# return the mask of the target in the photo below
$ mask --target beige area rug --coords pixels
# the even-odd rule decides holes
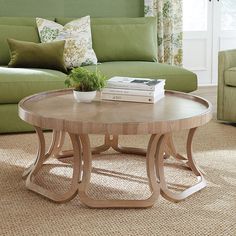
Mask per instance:
[[[56,204],[26,189],[24,182],[21,178],[23,170],[34,160],[37,147],[37,140],[35,134],[1,135],[0,141],[0,235],[122,235],[229,235],[236,236],[236,127],[217,123],[213,121],[199,129],[194,139],[195,160],[206,174],[208,186],[200,192],[179,203],[172,203],[160,196],[154,207],[142,210],[138,209],[90,209],[80,204],[78,196],[68,203],[62,204]],[[94,156],[92,182],[89,192],[93,197],[122,198],[135,198],[140,199],[148,196],[148,192],[144,158],[136,156],[118,154],[111,150],[99,158]],[[68,185],[71,172],[70,166],[50,168],[46,166],[37,181],[43,180],[57,191],[62,191]],[[172,159],[167,161],[166,173],[171,188],[175,191],[177,186],[186,185],[195,181],[188,172],[176,171],[172,168]],[[145,146],[148,140],[148,136],[141,136],[135,137],[130,136],[121,138],[122,143],[130,145]],[[175,135],[175,142],[180,152],[184,153],[184,142],[186,138],[186,131]],[[93,144],[101,142],[101,137],[93,136]],[[48,141],[51,133],[46,133]]]

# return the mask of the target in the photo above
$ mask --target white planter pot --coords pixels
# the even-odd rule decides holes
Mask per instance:
[[[76,102],[81,102],[90,103],[96,96],[96,91],[92,91],[86,92],[77,91],[73,90],[73,92],[74,98],[78,101]]]

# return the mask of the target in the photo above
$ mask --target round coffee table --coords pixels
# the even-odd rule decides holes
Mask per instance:
[[[197,127],[204,125],[211,120],[212,116],[211,104],[207,101],[199,97],[188,94],[170,91],[166,91],[164,98],[154,104],[108,101],[96,100],[91,103],[77,103],[73,97],[72,90],[65,90],[51,91],[34,95],[23,99],[19,104],[19,115],[21,119],[34,126],[39,139],[39,147],[37,157],[34,163],[24,171],[23,176],[26,180],[26,187],[31,190],[44,196],[56,202],[64,202],[74,198],[78,192],[81,202],[89,207],[104,208],[112,207],[131,208],[143,208],[152,206],[158,198],[160,194],[167,199],[176,202],[180,201],[198,191],[206,186],[206,182],[201,172],[194,162],[192,154],[192,140]],[[148,181],[151,194],[149,198],[141,200],[103,199],[105,200],[95,199],[91,198],[88,193],[92,168],[92,154],[98,154],[109,149],[110,147],[119,152],[146,156],[146,165]],[[34,179],[45,162],[48,158],[53,157],[59,160],[72,155],[73,165],[73,174],[69,190],[62,194],[57,193],[49,190],[36,183]],[[192,186],[178,193],[173,192],[169,189],[165,178],[164,167],[164,159],[172,156],[196,175],[198,182]],[[119,135],[138,135],[141,134],[150,134],[150,138],[147,150],[138,148],[128,147],[121,147],[118,143],[118,139]],[[172,137],[172,132],[183,130],[184,128],[189,130],[186,147],[187,151],[186,157],[178,153],[175,148]],[[100,134],[104,135],[104,144],[100,146],[92,148],[90,145],[89,134]],[[45,150],[45,141],[42,129],[49,129],[53,130],[52,141],[48,151]],[[73,150],[65,151],[61,151],[66,131],[69,135],[72,143]]]

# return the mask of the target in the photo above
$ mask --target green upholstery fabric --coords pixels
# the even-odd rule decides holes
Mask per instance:
[[[56,17],[55,22],[56,22],[64,26],[65,24],[69,23],[69,22],[79,18],[80,17]]]
[[[98,69],[103,73],[109,78],[116,75],[121,76],[142,77],[158,79],[166,79],[166,85],[165,89],[185,92],[189,92],[193,91],[197,89],[197,78],[196,74],[182,68],[171,66],[165,64],[161,64],[154,62],[127,61],[123,62],[122,60],[118,62],[105,62],[98,65]],[[97,68],[95,65],[86,66],[86,68],[93,71]]]
[[[64,49],[65,41],[58,41],[47,43],[37,43],[22,41],[11,39],[7,39],[9,46],[11,57],[11,59],[8,65],[9,67],[26,68],[40,68],[58,70],[67,73],[67,70],[65,64],[63,55]]]
[[[138,18],[91,18],[91,24],[93,47],[99,62],[110,61],[129,60],[152,61],[157,61],[157,45],[156,34],[157,36],[156,17],[140,17]],[[64,25],[76,18],[62,18],[56,18],[56,22],[60,24]]]
[[[225,86],[224,89],[224,95],[223,108],[223,112],[221,120],[225,121],[232,122],[236,123],[236,108],[235,104],[236,98],[236,87]]]
[[[11,38],[19,40],[35,42],[40,42],[39,40],[38,33],[36,28],[31,26],[24,26],[6,25],[0,25],[0,65],[6,65],[8,64],[10,60],[10,56],[8,46],[6,39],[9,38]]]
[[[49,0],[12,0],[0,0],[0,16],[23,16],[44,17],[42,18],[54,16],[61,17],[79,17],[84,16],[89,14],[93,17],[139,17],[144,15],[144,0]]]
[[[32,26],[36,27],[36,21],[35,17],[0,17],[0,25],[10,25],[27,26]],[[49,18],[47,17],[46,19],[54,21],[56,19],[54,18]]]
[[[66,76],[67,75],[59,71],[52,70],[46,69],[32,69],[14,68],[0,67],[0,104],[18,103],[21,99],[32,94],[40,92],[49,90],[65,88],[64,83]]]
[[[217,118],[220,120],[232,122],[236,122],[236,108],[235,104],[236,98],[236,87],[232,86],[235,84],[236,77],[234,77],[235,73],[236,61],[236,50],[228,50],[226,51],[222,51],[219,53],[218,62],[218,86],[217,107]]]
[[[113,25],[120,24],[145,24],[151,22],[157,18],[153,17],[136,17],[132,18],[116,17],[108,17],[104,18],[91,18],[91,27],[93,27],[95,25],[104,25],[109,24],[107,25],[115,24]],[[73,20],[77,19],[79,17],[56,17],[55,20],[58,23],[62,25],[64,25]]]
[[[232,67],[234,68],[231,68],[225,71],[225,83],[226,85],[236,87],[236,67]]]
[[[128,19],[127,18],[125,22],[124,19],[98,19],[92,21],[92,34],[93,48],[95,52],[99,62],[112,61],[120,61],[124,60],[129,61],[135,60],[146,61],[157,61],[157,42],[156,38],[157,32],[156,18],[149,17],[147,18]]]
[[[18,104],[2,104],[0,107],[0,133],[8,133],[25,132],[32,131],[34,130],[32,126],[21,120],[18,115]]]
[[[9,103],[17,103],[25,96],[47,90],[64,88],[64,82],[66,75],[58,71],[43,69],[30,69],[14,68],[0,67],[0,104]],[[116,75],[125,76],[156,78],[166,79],[166,89],[188,92],[196,90],[197,86],[197,79],[195,74],[184,69],[156,63],[144,62],[140,62],[108,62],[98,65],[99,70],[109,78]],[[94,71],[97,66],[87,66],[84,68]]]

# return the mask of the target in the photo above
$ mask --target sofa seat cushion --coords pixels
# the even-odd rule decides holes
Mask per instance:
[[[5,67],[0,67],[0,104],[12,104],[17,103],[23,98],[30,95],[44,91],[50,90],[57,89],[65,88],[64,83],[66,76],[67,75],[59,71],[47,69],[11,68]]]
[[[232,67],[234,68],[231,68],[225,71],[225,83],[226,85],[236,87],[236,67]]]
[[[193,91],[197,89],[197,75],[185,69],[174,66],[171,66],[154,62],[132,61],[119,61],[117,62],[105,62],[98,65],[98,69],[103,73],[109,78],[113,76],[121,76],[138,77],[160,79],[166,79],[166,84],[165,89],[185,92],[189,92]],[[95,65],[86,66],[86,68],[93,71],[97,68]]]

